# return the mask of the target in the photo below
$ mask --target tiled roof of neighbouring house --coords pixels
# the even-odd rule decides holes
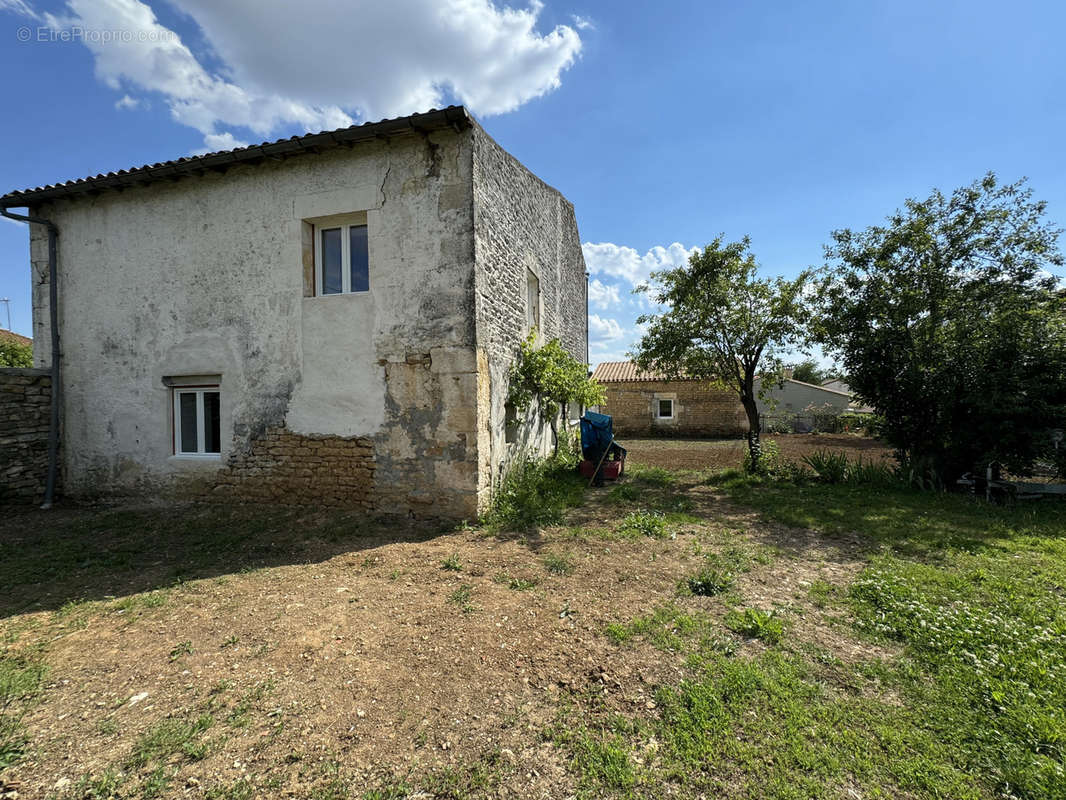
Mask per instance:
[[[679,380],[695,380],[687,377],[671,378],[661,373],[640,371],[636,363],[629,361],[621,362],[602,362],[597,365],[592,377],[599,382],[629,382]]]
[[[0,329],[0,340],[10,341],[20,345],[32,345],[33,340],[30,338],[5,329]]]
[[[10,192],[0,197],[0,207],[28,206],[63,196],[94,193],[104,189],[119,188],[150,183],[156,181],[225,170],[240,163],[257,163],[342,146],[402,133],[417,133],[446,128],[465,130],[475,123],[463,106],[450,106],[440,110],[434,109],[424,113],[283,139],[234,149],[181,158],[39,187]]]

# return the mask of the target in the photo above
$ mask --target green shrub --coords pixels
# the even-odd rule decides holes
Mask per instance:
[[[572,455],[561,447],[558,458],[538,459],[527,453],[517,457],[510,467],[504,480],[494,496],[492,507],[483,521],[489,529],[523,531],[543,525],[559,524],[563,519],[565,509],[578,505],[583,498],[585,482],[573,469]]]
[[[864,462],[860,455],[857,461],[848,464],[846,480],[848,484],[859,485],[890,485],[898,482],[895,472],[890,466],[884,463],[874,461]]]
[[[777,473],[781,469],[783,462],[777,442],[771,439],[763,439],[760,443],[761,454],[757,468],[753,467],[750,454],[750,450],[746,450],[743,465],[744,471],[749,474],[759,474],[771,476]]]
[[[33,366],[32,345],[21,343],[7,339],[0,338],[0,367],[28,368]]]
[[[832,484],[843,483],[848,477],[848,459],[846,454],[842,452],[836,452],[822,449],[803,457],[803,462],[813,470],[821,481]]]
[[[812,480],[816,477],[814,472],[805,464],[798,464],[792,461],[784,461],[776,476],[783,480],[792,482],[796,484],[802,484]]]

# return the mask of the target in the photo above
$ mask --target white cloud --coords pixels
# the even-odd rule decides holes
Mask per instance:
[[[0,0],[0,11],[10,11],[33,20],[39,20],[42,18],[23,0]]]
[[[632,248],[611,243],[585,243],[581,246],[589,273],[620,278],[635,286],[645,282],[652,271],[674,268],[687,264],[689,258],[698,248],[687,249],[681,244],[676,242],[666,247],[658,246],[652,248],[642,255]]]
[[[58,30],[112,33],[78,37],[93,54],[97,78],[117,90],[163,93],[176,120],[207,135],[217,134],[220,126],[241,126],[264,138],[284,124],[296,124],[309,131],[351,125],[353,117],[374,119],[423,111],[456,98],[482,115],[505,113],[560,86],[561,75],[579,56],[582,41],[573,27],[562,25],[543,35],[535,29],[543,4],[532,0],[527,8],[497,7],[492,0],[395,0],[354,5],[346,0],[303,0],[297,14],[288,0],[170,0],[200,28],[208,45],[224,66],[216,74],[207,70],[177,34],[159,23],[149,4],[140,0],[68,0],[64,15],[43,14],[46,24]],[[0,0],[0,9],[40,18],[24,0]]]
[[[606,284],[598,279],[592,279],[589,284],[589,300],[591,305],[602,310],[606,310],[612,306],[617,306],[621,301],[618,287]]]
[[[199,150],[195,151],[195,155],[202,155],[207,153],[243,147],[247,147],[248,143],[238,139],[228,132],[218,134],[211,134],[205,135],[205,147]]]
[[[589,18],[576,14],[570,15],[575,27],[580,30],[595,30],[595,25]]]
[[[140,100],[134,98],[127,94],[119,100],[115,102],[115,108],[120,110],[133,109],[139,106]]]
[[[619,323],[613,318],[604,318],[594,314],[589,314],[589,325],[590,339],[593,338],[598,342],[611,341],[620,339],[625,335],[625,331]]]

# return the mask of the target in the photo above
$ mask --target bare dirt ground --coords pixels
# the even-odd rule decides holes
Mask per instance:
[[[747,446],[744,439],[725,439],[703,440],[655,438],[651,439],[625,439],[621,441],[635,462],[670,469],[716,469],[741,468]],[[853,460],[860,457],[865,461],[891,461],[893,451],[878,440],[851,434],[780,434],[763,436],[764,440],[776,441],[783,458],[799,462],[805,456],[820,450],[843,451]]]
[[[730,506],[692,474],[668,491],[687,498],[690,510],[665,539],[614,537],[611,532],[630,509],[610,502],[608,490],[598,490],[561,526],[526,535],[503,535],[396,520],[368,523],[355,515],[268,508],[226,509],[199,505],[25,512],[0,521],[0,653],[11,659],[41,659],[49,666],[42,693],[23,719],[28,740],[22,759],[0,773],[0,797],[189,797],[193,798],[433,796],[572,797],[576,784],[566,754],[543,735],[573,692],[600,694],[608,707],[652,714],[654,687],[682,675],[682,662],[646,644],[620,648],[603,635],[607,623],[630,620],[668,602],[722,616],[721,599],[678,595],[678,583],[710,550],[741,548],[771,555],[739,578],[737,589],[752,604],[786,608],[804,641],[848,662],[871,657],[870,645],[855,640],[810,598],[814,581],[843,587],[862,566],[862,543],[759,522],[752,513]],[[704,468],[712,456],[726,463],[743,443],[629,442],[632,463]],[[784,452],[797,452],[829,437],[779,438]],[[402,783],[412,794],[369,794]],[[740,639],[737,647],[759,650],[760,642]]]

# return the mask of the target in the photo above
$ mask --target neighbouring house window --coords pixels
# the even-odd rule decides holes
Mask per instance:
[[[673,418],[674,414],[673,399],[659,399],[656,401],[657,405],[657,417],[660,419],[668,419]]]
[[[540,291],[539,280],[533,272],[527,269],[527,330],[540,329]]]
[[[219,386],[211,386],[177,387],[173,388],[174,442],[174,454],[181,456],[202,456],[207,457],[218,456],[221,451],[221,411]]]

